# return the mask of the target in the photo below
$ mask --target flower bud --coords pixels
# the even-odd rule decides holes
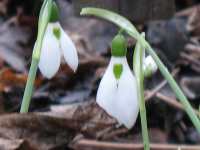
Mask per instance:
[[[144,75],[145,77],[149,77],[153,75],[157,70],[158,69],[157,65],[151,56],[147,56],[144,61],[144,69],[143,67],[144,71]]]

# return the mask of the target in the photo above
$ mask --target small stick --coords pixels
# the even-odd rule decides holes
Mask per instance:
[[[150,99],[154,96],[156,95],[156,93],[160,91],[167,83],[166,79],[165,81],[164,79],[161,83],[152,90],[150,90],[152,91],[148,93],[146,97],[145,95],[145,101],[149,100]],[[180,68],[176,68],[178,69],[175,69],[172,71],[172,75],[173,77],[177,75],[180,70]]]
[[[93,149],[101,149],[106,150],[104,149],[111,150],[142,150],[143,148],[143,144],[135,143],[136,144],[130,143],[119,143],[107,142],[103,142],[92,140],[83,139],[78,141],[75,144],[75,148],[76,150],[81,149],[81,150],[85,148],[86,149],[90,148]],[[150,146],[151,150],[200,150],[200,145],[191,146],[185,145],[167,144],[150,144]]]
[[[175,15],[177,17],[189,16],[195,11],[193,10],[200,9],[200,5],[195,5],[195,6],[185,9],[182,11],[177,12]]]
[[[170,105],[176,108],[184,111],[184,109],[183,105],[176,100],[176,99],[166,96],[161,93],[156,93],[156,97],[160,99]],[[194,109],[195,113],[200,117],[200,112],[198,112],[198,111]]]
[[[120,129],[119,129],[112,132],[108,134],[104,135],[102,139],[105,140],[113,138],[119,135],[120,135],[124,134],[128,132],[128,129],[124,128]]]
[[[185,53],[181,53],[181,57],[196,65],[199,66],[200,66],[200,64],[199,60],[194,59],[193,57]]]
[[[200,47],[196,45],[192,44],[187,44],[185,48],[187,51],[196,52],[196,53],[200,53]]]

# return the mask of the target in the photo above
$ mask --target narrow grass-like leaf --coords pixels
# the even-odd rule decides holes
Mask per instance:
[[[38,31],[37,40],[35,44],[32,57],[31,66],[30,68],[28,77],[24,93],[20,110],[20,113],[26,113],[28,112],[31,99],[34,86],[34,82],[36,77],[37,70],[40,56],[43,39],[45,33],[49,20],[51,14],[52,4],[52,0],[45,0],[41,9],[39,19],[38,27]]]
[[[144,150],[150,150],[149,138],[148,133],[147,121],[146,114],[146,110],[144,96],[144,80],[143,63],[143,57],[144,51],[142,46],[138,41],[137,43],[134,51],[133,62],[133,71],[134,71],[137,83],[138,95],[139,104],[140,110],[140,116],[142,128],[142,134],[144,146]]]
[[[131,22],[124,17],[117,14],[111,11],[99,8],[83,8],[80,14],[83,15],[92,15],[102,18],[111,22],[117,25],[118,26],[119,26],[127,32],[133,36],[137,39],[140,36],[136,29],[131,23]]]

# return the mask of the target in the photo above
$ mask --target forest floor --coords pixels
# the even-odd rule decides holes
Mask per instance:
[[[84,149],[88,150],[93,149],[134,149],[138,150],[142,149],[142,140],[139,116],[133,129],[129,130],[122,126],[117,126],[116,120],[107,115],[95,102],[96,92],[100,81],[109,61],[110,55],[110,43],[113,37],[117,32],[117,28],[113,25],[103,21],[92,18],[86,18],[73,15],[73,11],[72,4],[64,0],[57,0],[61,9],[61,23],[63,27],[75,43],[77,48],[80,60],[78,71],[74,74],[72,70],[63,62],[59,71],[53,79],[49,80],[45,78],[38,72],[35,84],[35,88],[30,109],[30,113],[21,115],[19,111],[29,68],[31,60],[32,51],[37,32],[37,17],[40,5],[37,1],[29,1],[1,0],[0,3],[0,150],[41,150]],[[159,21],[151,21],[137,26],[140,30],[146,32],[146,37],[175,78],[189,100],[198,116],[200,116],[200,111],[199,109],[200,101],[200,5],[192,0],[185,0],[184,6],[177,0],[177,4],[181,9],[177,11],[171,19]],[[200,135],[193,126],[184,110],[183,106],[177,99],[165,80],[158,71],[153,77],[145,80],[145,95],[147,111],[148,126],[152,150],[200,150]],[[127,37],[129,42],[128,61],[132,54],[132,49],[136,43],[129,37]],[[181,147],[178,145],[185,145]]]

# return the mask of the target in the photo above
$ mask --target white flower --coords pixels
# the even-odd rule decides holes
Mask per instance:
[[[151,57],[153,56],[148,55],[150,56],[147,56],[144,60],[144,65],[143,63],[144,70],[148,68],[149,66],[152,72],[152,74],[156,72],[158,68],[158,67],[153,58]]]
[[[53,22],[55,23],[49,23],[46,30],[44,37],[42,46],[40,59],[39,64],[39,68],[42,74],[46,77],[50,79],[51,78],[56,74],[59,68],[61,61],[61,56],[64,56],[65,60],[69,66],[74,72],[77,70],[78,64],[78,57],[75,45],[74,44],[70,38],[64,31],[58,22]]]
[[[131,70],[129,67],[126,57],[127,49],[127,44],[126,40],[123,35],[120,33],[116,35],[112,41],[111,48],[111,52],[112,56],[108,67],[100,83],[97,93],[97,98],[96,98],[98,105],[104,109],[109,115],[115,118],[116,118],[119,123],[124,125],[129,129],[133,127],[137,118],[139,110],[139,107],[138,92],[140,92],[137,88],[137,86],[136,79]],[[143,59],[143,65],[144,73],[151,74],[149,73],[153,73],[157,70],[157,66],[156,64],[151,56],[149,56],[145,58],[145,54],[144,52]]]
[[[153,56],[148,55],[150,56],[148,56],[145,58],[143,58],[143,66],[144,76],[146,77],[150,77],[158,70],[158,66],[157,65],[152,57]]]
[[[112,56],[108,67],[100,83],[97,94],[97,103],[111,116],[117,119],[120,124],[124,124],[129,129],[134,125],[138,115],[139,109],[136,80],[131,71],[128,65],[127,60],[125,56],[121,57],[116,57]],[[119,79],[118,77],[117,79],[114,73],[114,69],[115,65],[120,65],[123,67],[122,68]]]
[[[151,55],[150,55],[146,57],[145,54],[145,50],[143,50],[143,67],[144,75],[145,77],[149,77],[153,75],[158,69],[158,67]],[[145,38],[145,35],[144,31],[141,35]]]

